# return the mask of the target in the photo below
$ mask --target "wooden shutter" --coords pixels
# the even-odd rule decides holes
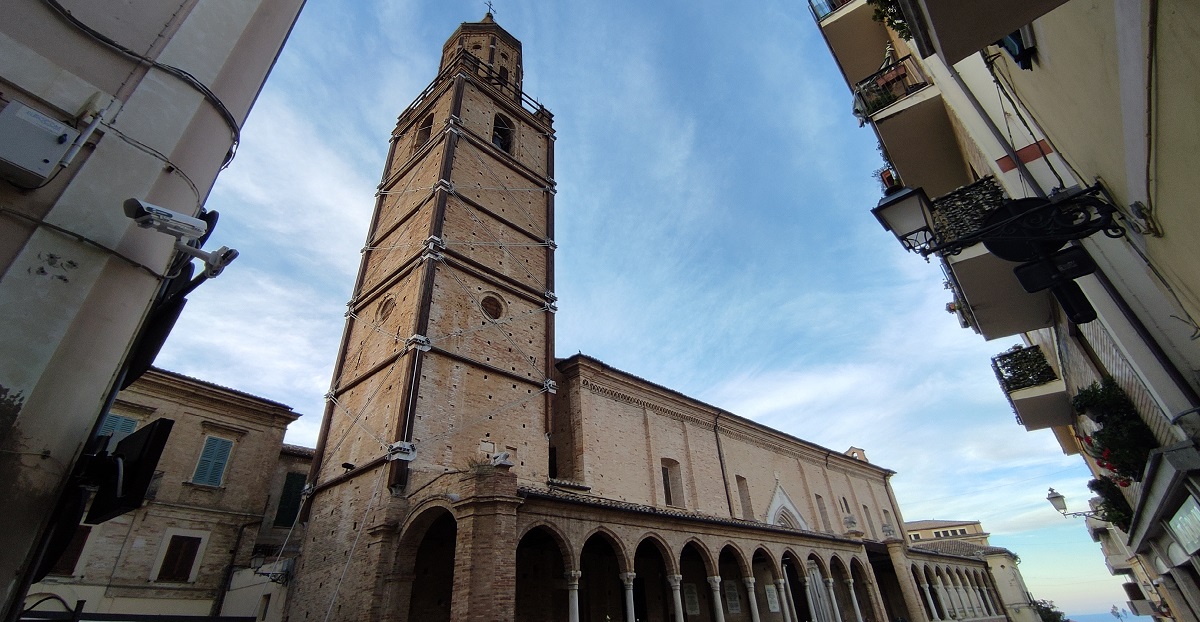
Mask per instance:
[[[191,577],[191,573],[201,541],[201,537],[184,536],[176,535],[171,537],[156,580],[162,582],[188,582]]]
[[[192,483],[209,486],[221,486],[224,471],[233,443],[229,440],[210,436],[205,438],[205,444],[198,462],[192,479]]]
[[[300,508],[301,502],[301,495],[307,479],[307,475],[303,473],[288,473],[282,491],[273,525],[277,527],[291,527]]]
[[[68,546],[61,555],[49,572],[52,575],[68,576],[72,575],[77,564],[90,533],[91,527],[86,525],[78,525]]]

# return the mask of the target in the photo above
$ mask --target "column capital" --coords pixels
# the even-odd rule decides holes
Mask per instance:
[[[568,588],[578,588],[579,581],[582,575],[582,571],[568,571],[564,573],[564,577],[567,582]]]
[[[829,588],[832,588],[834,584],[834,580],[831,576],[830,578],[825,578],[824,580],[826,584]]]
[[[721,582],[721,576],[708,576],[707,580],[710,586],[714,591],[719,590]]]
[[[682,575],[667,575],[667,579],[669,584],[673,589],[677,589],[680,587],[682,579]]]
[[[753,577],[744,577],[743,579],[748,588],[753,589],[756,583],[756,579]]]
[[[847,578],[846,580],[845,578],[845,584],[852,587],[855,581],[851,578]]]
[[[627,589],[631,589],[633,585],[634,580],[636,577],[636,573],[632,572],[622,573],[619,575],[623,583]]]

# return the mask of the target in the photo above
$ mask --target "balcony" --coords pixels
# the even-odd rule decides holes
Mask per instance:
[[[892,40],[886,27],[872,18],[874,10],[865,0],[810,0],[810,7],[837,63],[849,85],[854,85],[877,71],[885,56],[885,51]]]
[[[887,65],[874,74],[856,84],[854,88],[855,112],[858,116],[870,117],[879,111],[927,87],[929,83],[911,56],[905,57]]]
[[[1048,363],[1040,348],[1036,346],[1030,347],[1018,346],[993,358],[992,362],[998,381],[1008,397],[1019,422],[1029,431],[1070,425],[1073,420],[1074,414],[1065,385]]]
[[[810,8],[815,18],[819,22],[841,7],[851,3],[854,0],[809,0]]]
[[[1066,0],[1025,0],[1021,2],[1002,0],[978,0],[970,2],[959,0],[913,0],[912,5],[920,15],[912,16],[905,12],[906,20],[923,57],[936,53],[950,66],[1023,27],[1062,4]]]
[[[972,323],[986,340],[1011,336],[1051,325],[1053,321],[1052,298],[1046,291],[1031,294],[1025,291],[1012,271],[1016,264],[1001,259],[993,255],[979,243],[957,254],[944,256],[950,280],[956,284],[962,299],[968,306]],[[956,240],[979,229],[985,216],[1004,202],[1004,193],[992,177],[988,177],[932,200],[932,213],[935,231],[939,239],[945,241]],[[894,161],[899,159],[893,154]]]

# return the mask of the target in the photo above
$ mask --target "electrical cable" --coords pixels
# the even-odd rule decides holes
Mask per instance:
[[[214,108],[226,123],[231,133],[231,145],[221,166],[222,171],[232,162],[240,141],[240,126],[235,117],[213,91],[190,73],[177,67],[166,65],[128,48],[107,36],[97,31],[78,19],[56,0],[41,0],[62,19],[97,41],[119,53],[172,75],[201,94]]]
[[[353,559],[353,555],[364,531],[365,531],[367,520],[366,520],[375,501],[379,497],[380,483],[382,482],[384,473],[388,471],[386,463],[379,466],[379,476],[376,481],[375,488],[367,504],[353,543],[350,549],[347,553],[347,558],[340,576],[331,596],[331,601],[322,622],[328,622],[333,611],[337,598],[338,593]]]
[[[90,245],[106,253],[122,260],[134,267],[141,269],[157,279],[161,280],[168,277],[159,273],[151,268],[115,250],[82,235],[36,217],[30,216],[9,208],[0,206],[0,212],[25,220],[38,226],[42,226]]]
[[[994,62],[986,62],[998,91],[1011,105],[1015,114],[1032,139],[1034,145],[1038,150],[1047,166],[1055,177],[1060,188],[1066,188],[1065,182],[1054,166],[1045,150],[1041,146],[1038,134],[1034,132],[1021,110],[1021,106],[1015,101],[1013,97],[1001,83],[1001,74],[996,68]]]
[[[110,123],[101,122],[107,131],[111,131],[123,141],[168,165],[171,173],[179,175],[184,180],[195,196],[197,209],[202,208],[203,200],[200,192],[195,182],[164,154],[140,141],[129,136]]]

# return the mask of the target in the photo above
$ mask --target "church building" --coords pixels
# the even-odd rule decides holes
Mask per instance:
[[[554,358],[554,133],[552,113],[522,92],[522,44],[487,15],[481,22],[462,24],[445,43],[438,76],[400,116],[391,143],[339,353],[302,511],[307,527],[289,598],[290,621],[367,620],[430,622],[450,620],[714,622],[923,622],[941,620],[1004,621],[1006,613],[984,559],[910,548],[889,479],[895,472],[870,463],[861,449],[839,452],[796,438],[614,368],[586,355]]]

